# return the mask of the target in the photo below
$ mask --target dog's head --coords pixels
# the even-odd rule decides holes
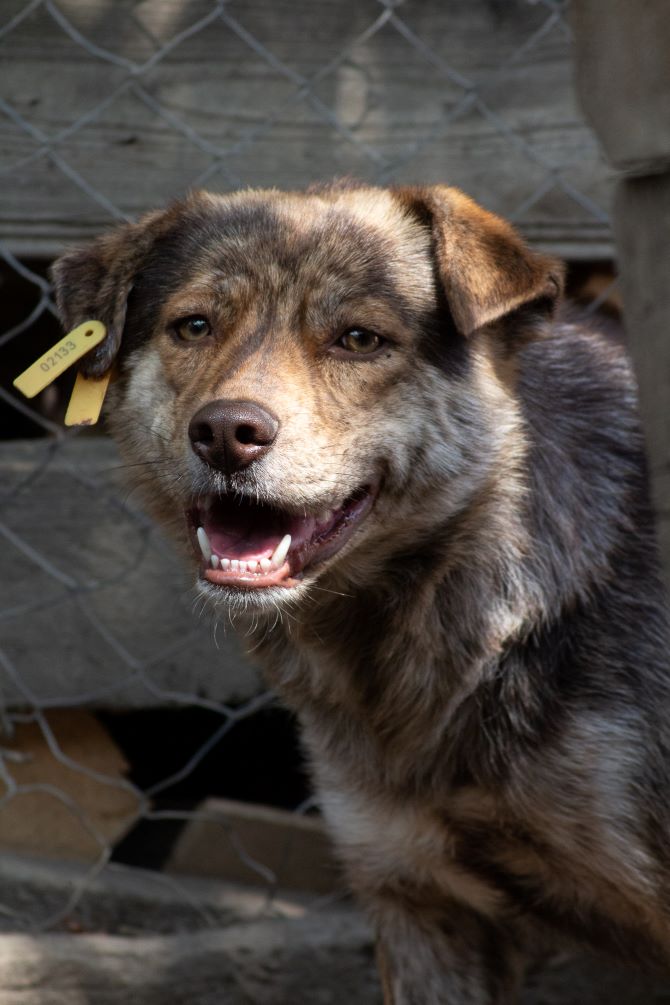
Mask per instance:
[[[154,514],[190,544],[200,570],[200,586],[208,595],[258,609],[303,597],[310,586],[348,576],[364,578],[464,507],[485,483],[505,444],[505,427],[514,422],[514,405],[507,384],[514,347],[552,306],[562,286],[560,266],[526,248],[511,228],[455,190],[443,187],[388,190],[338,185],[301,194],[256,190],[222,197],[201,193],[99,239],[92,246],[66,254],[53,268],[59,306],[66,328],[93,317],[107,324],[107,338],[84,362],[89,375],[101,375],[117,359],[120,376],[111,395],[110,423]]]

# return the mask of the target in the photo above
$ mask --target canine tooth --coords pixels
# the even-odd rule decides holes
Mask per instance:
[[[261,572],[266,573],[270,571],[272,567],[272,561],[266,558],[262,558],[259,563]]]
[[[211,565],[213,569],[217,569],[218,568],[220,564],[220,560],[218,556],[214,554],[212,554],[210,559]]]
[[[203,556],[208,564],[209,563],[213,554],[209,539],[203,527],[199,527],[197,530],[197,540]]]
[[[282,539],[272,555],[271,562],[278,569],[284,562],[288,553],[291,543],[291,534],[286,534]]]

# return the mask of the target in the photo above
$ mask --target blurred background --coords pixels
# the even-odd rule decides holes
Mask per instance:
[[[221,192],[249,186],[296,188],[346,174],[376,184],[448,182],[514,222],[533,246],[567,259],[569,295],[619,328],[626,321],[640,378],[662,543],[668,553],[668,420],[664,384],[670,377],[667,232],[670,221],[670,85],[668,19],[654,0],[634,11],[622,0],[583,0],[573,8],[558,0],[0,0],[0,531],[2,563],[0,586],[0,989],[13,987],[11,1003],[113,1002],[121,989],[144,1002],[377,1002],[370,935],[346,897],[310,792],[293,719],[264,687],[243,645],[195,604],[189,575],[124,485],[123,470],[103,425],[82,432],[62,426],[74,374],[67,373],[30,402],[13,390],[12,379],[60,337],[47,269],[61,251],[198,187]],[[529,986],[527,1002],[652,1001],[648,985],[629,999],[618,977],[595,979],[589,965],[558,962]]]

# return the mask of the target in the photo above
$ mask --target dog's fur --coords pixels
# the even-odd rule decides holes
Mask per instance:
[[[95,317],[108,324],[108,338],[86,361],[89,374],[103,373],[117,356],[120,374],[112,395],[110,423],[154,514],[185,542],[184,512],[199,493],[238,493],[294,513],[334,507],[362,485],[374,486],[372,507],[340,550],[298,576],[292,587],[230,588],[199,580],[202,592],[247,628],[273,682],[299,715],[319,797],[353,888],[375,921],[386,1001],[397,1005],[513,1002],[527,951],[558,935],[664,968],[670,958],[670,686],[667,627],[654,543],[633,381],[624,350],[591,320],[572,319],[559,307],[562,267],[525,247],[510,226],[446,187],[386,190],[344,184],[301,193],[249,192],[223,197],[201,193],[62,257],[53,271],[65,326]],[[186,433],[193,414],[212,399],[256,401],[278,418],[280,432],[270,450],[238,472],[215,470],[194,453]],[[370,329],[388,340],[368,357],[343,350],[337,338],[353,325]],[[212,334],[192,344],[174,337],[175,318],[207,316]]]

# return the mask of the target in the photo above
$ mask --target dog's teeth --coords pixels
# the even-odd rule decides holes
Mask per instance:
[[[212,554],[210,560],[212,568],[215,569],[219,568],[220,562],[220,560],[218,556],[214,554]]]
[[[328,522],[331,518],[333,514],[333,510],[325,510],[319,514],[317,518],[317,523],[324,524]]]
[[[206,562],[209,563],[213,554],[209,539],[203,527],[199,527],[197,530],[197,540],[203,556]]]
[[[239,572],[240,570],[240,564],[238,560],[231,560],[230,566],[230,570],[233,572]]]
[[[271,564],[277,568],[279,568],[284,562],[288,553],[291,543],[291,535],[287,534],[282,539],[272,555]]]
[[[258,569],[258,563],[255,561],[247,561],[247,568],[250,573],[257,573]]]
[[[220,559],[221,567],[224,571],[228,571],[230,568],[231,563],[230,559],[225,558]]]
[[[260,559],[260,568],[263,573],[267,573],[271,570],[272,566],[272,560],[265,558]]]

